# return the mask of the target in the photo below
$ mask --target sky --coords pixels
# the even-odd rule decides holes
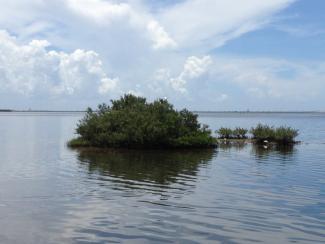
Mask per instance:
[[[280,111],[325,111],[325,27],[325,0],[120,0],[0,0],[0,108],[23,109],[80,110],[117,98],[126,93],[147,97],[150,101],[159,98],[166,98],[179,109],[184,107],[194,110],[217,111],[233,110]]]

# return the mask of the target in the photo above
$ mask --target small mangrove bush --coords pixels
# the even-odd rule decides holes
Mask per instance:
[[[78,138],[72,140],[67,144],[71,147],[95,147],[108,148],[112,147],[125,148],[190,148],[195,147],[202,148],[215,146],[215,140],[212,136],[208,127],[200,124],[197,119],[197,115],[185,109],[178,111],[165,99],[159,99],[150,103],[145,98],[132,95],[125,95],[117,100],[111,100],[111,105],[103,104],[99,105],[96,111],[88,108],[85,116],[79,123],[76,130],[76,134],[78,134]]]
[[[243,128],[237,127],[237,129],[236,127],[234,131],[233,129],[233,134],[236,139],[246,139],[247,137],[248,130]]]
[[[276,128],[268,125],[259,124],[255,127],[251,128],[250,133],[252,135],[250,139],[257,143],[272,142],[280,144],[286,144],[295,143],[295,138],[299,135],[298,130],[294,129],[290,127],[281,126]],[[233,129],[222,127],[216,131],[219,139],[246,139],[248,138],[247,134],[249,130],[242,128],[238,127]]]
[[[284,144],[293,143],[295,142],[295,138],[299,135],[298,130],[288,127],[282,126],[277,128],[268,126],[269,125],[258,124],[257,126],[251,129],[251,133],[254,139],[258,142],[266,141],[279,143]]]
[[[219,136],[220,139],[228,139],[232,138],[233,133],[232,129],[227,128],[223,127],[222,127],[217,131],[216,132]]]
[[[246,139],[247,137],[248,130],[243,128],[238,127],[233,130],[229,128],[221,127],[220,129],[215,132],[219,135],[220,140],[221,139]]]

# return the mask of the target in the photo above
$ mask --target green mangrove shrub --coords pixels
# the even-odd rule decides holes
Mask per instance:
[[[236,127],[234,131],[233,129],[233,137],[237,139],[246,139],[247,137],[248,130],[244,128],[238,127]]]
[[[220,140],[221,139],[229,139],[233,138],[233,133],[232,129],[223,127],[220,128],[220,129],[215,132],[219,135]]]
[[[267,125],[259,124],[255,127],[251,128],[250,132],[255,140],[259,141],[263,141],[267,140],[268,141],[274,140],[275,136],[275,131],[274,127],[269,126]]]
[[[281,127],[276,128],[275,135],[275,141],[285,143],[289,143],[294,142],[295,139],[299,134],[298,130],[294,129],[290,127],[285,127],[281,126]]]
[[[284,143],[293,143],[298,135],[298,130],[288,127],[282,126],[277,128],[271,127],[267,125],[258,124],[257,126],[251,129],[251,133],[254,139],[258,142],[267,141],[271,142]]]
[[[294,128],[282,126],[277,128],[271,126],[259,124],[255,127],[251,128],[250,132],[252,135],[251,139],[252,139],[259,143],[266,141],[271,142],[275,142],[279,144],[286,144],[295,142],[295,138],[299,135],[298,130],[292,129]],[[237,127],[233,130],[229,128],[222,127],[216,131],[219,139],[247,139],[248,137],[247,135],[248,131],[246,128]]]
[[[219,135],[219,139],[246,139],[247,137],[248,130],[243,128],[238,127],[233,130],[229,128],[221,127],[220,129],[215,132]]]
[[[165,99],[159,99],[150,103],[144,98],[128,94],[116,100],[111,100],[111,105],[103,104],[99,105],[96,111],[88,108],[86,114],[77,126],[76,133],[79,137],[68,142],[69,147],[82,147],[86,146],[99,147],[155,148],[211,147],[215,146],[215,140],[212,136],[208,127],[200,124],[197,119],[197,115],[185,109],[178,111]]]

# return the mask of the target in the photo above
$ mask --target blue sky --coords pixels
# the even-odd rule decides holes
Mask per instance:
[[[320,61],[325,59],[325,17],[324,12],[325,6],[325,2],[321,0],[314,0],[310,1],[306,0],[295,1],[290,7],[277,14],[276,18],[279,20],[260,30],[246,34],[239,38],[231,41],[221,48],[216,50],[216,53],[250,56],[264,56],[276,58],[283,58],[295,60],[309,60],[313,61],[318,60]]]
[[[80,109],[116,98],[126,93],[144,96],[151,100],[160,97],[167,97],[178,108],[186,107],[197,110],[325,110],[325,44],[325,2],[321,0],[245,0],[241,1],[233,0],[154,0],[18,0],[8,1],[0,0],[1,5],[0,14],[0,107],[20,109]]]

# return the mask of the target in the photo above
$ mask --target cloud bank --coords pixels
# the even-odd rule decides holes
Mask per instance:
[[[92,51],[87,51],[78,49],[71,53],[59,52],[51,50],[46,50],[51,47],[49,42],[45,40],[34,40],[26,45],[20,44],[14,37],[3,31],[0,31],[0,91],[3,93],[14,93],[27,96],[41,93],[51,95],[71,95],[84,93],[88,94],[96,89],[99,94],[105,94],[117,87],[118,78],[109,78],[103,69],[102,64],[98,54]]]
[[[158,6],[155,1],[137,0],[114,1],[110,0],[0,0],[1,6],[0,17],[0,91],[4,102],[8,94],[14,94],[18,97],[34,98],[36,105],[38,97],[49,97],[60,100],[69,101],[77,108],[81,108],[88,100],[90,104],[102,102],[128,92],[153,98],[158,97],[167,97],[179,106],[187,106],[194,109],[236,109],[241,105],[259,108],[256,102],[249,101],[268,97],[268,101],[263,106],[274,107],[288,100],[288,108],[296,104],[320,99],[319,91],[325,88],[321,81],[324,74],[324,64],[320,62],[312,64],[277,59],[216,56],[213,51],[231,40],[258,29],[263,28],[274,21],[274,16],[294,2],[294,0],[242,0],[192,0],[172,1]]]

